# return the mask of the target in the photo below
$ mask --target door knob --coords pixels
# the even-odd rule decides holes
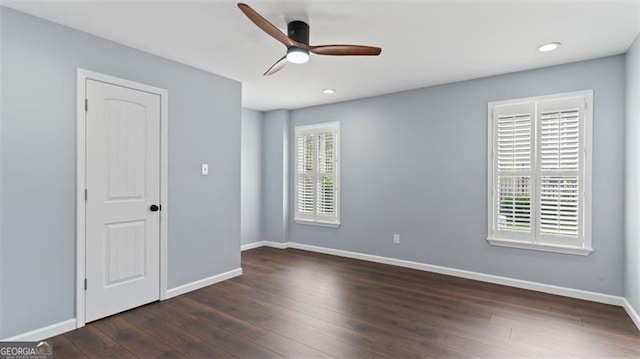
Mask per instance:
[[[157,205],[153,204],[154,205],[151,205],[149,209],[151,210],[149,211],[155,212],[159,210],[161,208]]]

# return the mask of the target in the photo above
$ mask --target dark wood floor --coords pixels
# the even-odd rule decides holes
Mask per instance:
[[[242,253],[243,276],[163,302],[158,302],[94,322],[81,329],[52,338],[55,357],[146,358],[283,358],[419,358],[640,358],[640,333],[622,308],[407,269],[289,249],[259,248]]]

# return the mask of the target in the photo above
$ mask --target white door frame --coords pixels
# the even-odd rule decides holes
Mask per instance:
[[[86,203],[85,199],[86,177],[86,125],[85,121],[86,115],[85,108],[86,80],[89,79],[151,93],[159,95],[161,100],[160,145],[160,203],[162,207],[160,214],[160,291],[159,296],[160,300],[167,299],[167,254],[168,184],[168,91],[163,89],[78,68],[77,73],[77,171],[76,194],[76,324],[77,329],[85,325],[85,296],[84,281],[86,277],[85,259],[86,241]]]

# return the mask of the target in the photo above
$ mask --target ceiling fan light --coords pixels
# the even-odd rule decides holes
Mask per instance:
[[[295,64],[301,64],[305,63],[309,61],[309,51],[298,47],[293,46],[288,48],[286,57],[289,62]]]

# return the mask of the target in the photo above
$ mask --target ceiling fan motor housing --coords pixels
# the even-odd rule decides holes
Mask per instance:
[[[309,25],[302,21],[293,21],[288,23],[288,36],[292,39],[298,42],[308,45],[309,43]]]

